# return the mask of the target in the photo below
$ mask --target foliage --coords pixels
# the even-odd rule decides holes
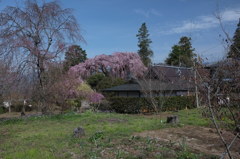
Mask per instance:
[[[93,75],[91,75],[91,76],[86,79],[88,80],[86,80],[89,85],[90,85],[92,89],[96,89],[99,83],[100,82],[104,79],[105,75],[102,73],[97,73]]]
[[[169,55],[167,59],[165,60],[166,64],[175,66],[179,66],[192,67],[193,65],[195,55],[194,51],[196,49],[192,48],[191,39],[190,37],[183,36],[185,37],[181,37],[179,42],[178,45],[174,45],[172,48],[172,50]]]
[[[118,113],[140,113],[142,108],[145,106],[146,106],[146,108],[147,110],[149,105],[150,107],[150,103],[148,103],[145,105],[145,101],[146,102],[148,101],[144,98],[130,97],[113,97],[109,99],[111,107],[111,109]]]
[[[80,91],[87,93],[91,93],[94,92],[88,84],[84,82],[82,82],[78,87],[77,85],[77,90]]]
[[[74,66],[85,61],[87,59],[87,55],[85,50],[84,50],[78,45],[74,45],[70,46],[65,54],[64,69],[66,71],[68,71],[70,67]]]
[[[94,133],[89,139],[90,142],[95,144],[95,146],[98,146],[97,142],[100,140],[102,140],[104,137],[104,133],[101,131],[97,131],[99,132]]]
[[[0,114],[2,114],[6,112],[6,110],[4,110],[4,107],[0,106]]]
[[[84,63],[81,63],[75,66],[71,67],[69,72],[70,72],[76,76],[85,79],[96,73],[102,73],[106,76],[116,77],[121,78],[128,78],[132,76],[137,77],[139,77],[143,75],[144,71],[146,71],[146,68],[141,61],[140,57],[137,54],[133,53],[126,53],[118,52],[111,55],[99,55],[91,59],[87,59]]]
[[[112,110],[113,110],[119,113],[137,113],[144,112],[145,110],[149,112],[153,112],[155,110],[154,109],[149,99],[148,98],[128,97],[111,97],[113,98],[109,98],[111,111]],[[155,99],[157,103],[159,111],[170,111],[181,110],[187,108],[191,109],[196,107],[195,106],[194,101],[194,97],[192,96],[173,96],[169,97],[156,97]]]
[[[88,100],[92,103],[100,103],[105,97],[100,93],[94,92],[88,95]]]
[[[169,97],[157,97],[156,99],[158,102],[159,109],[163,111],[171,111],[180,110],[188,108],[190,109],[195,108],[195,97],[193,96],[171,96]]]
[[[93,90],[92,90],[90,86],[84,82],[85,83],[83,83],[77,88],[78,92],[79,90],[80,92],[81,97],[87,99],[89,102],[94,103],[99,103],[103,98],[104,100],[104,96],[102,94],[98,93]]]
[[[71,99],[76,99],[81,97],[82,96],[81,91],[78,90],[78,86],[79,88],[82,83],[83,83],[82,79],[78,78],[75,78],[69,75],[63,75],[63,76],[51,85],[49,89],[51,90],[51,94],[55,94],[54,95],[53,97],[50,96],[52,100],[53,103],[57,103],[61,106],[65,106],[67,101]]]
[[[68,99],[70,100],[66,100],[68,101],[66,102],[69,106],[74,107],[81,107],[81,100],[77,99]]]
[[[195,154],[188,151],[182,151],[178,153],[177,159],[198,159],[198,156]]]
[[[136,35],[138,38],[138,46],[140,49],[138,51],[139,56],[140,56],[142,61],[145,66],[149,66],[152,62],[151,61],[151,57],[153,56],[153,52],[150,48],[150,43],[151,43],[153,42],[149,39],[149,35],[148,30],[146,24],[147,23],[143,23],[140,28],[137,35]]]
[[[76,100],[80,100],[84,99],[89,101],[90,102],[95,103],[99,103],[104,97],[102,94],[98,93],[91,89],[91,87],[80,78],[75,78],[73,75],[69,74],[68,75],[64,75],[66,76],[56,83],[52,87],[55,92],[55,98],[56,102],[60,103],[65,104],[65,102],[71,100],[75,101]]]
[[[98,84],[96,88],[98,89],[96,90],[100,90],[113,87],[116,86],[121,85],[126,83],[126,81],[120,78],[104,77]]]
[[[234,35],[233,40],[233,42],[231,46],[230,45],[230,49],[228,53],[228,58],[240,58],[240,19],[239,22],[237,26],[237,28]]]
[[[111,106],[108,100],[104,99],[98,104],[94,104],[90,105],[95,109],[93,110],[100,110],[106,112],[112,112],[113,111]]]

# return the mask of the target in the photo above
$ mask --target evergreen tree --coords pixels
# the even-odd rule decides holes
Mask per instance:
[[[92,89],[96,89],[100,81],[102,81],[105,77],[106,76],[102,73],[97,73],[93,75],[91,75],[91,76],[86,79],[88,80],[86,80],[89,85],[90,85]]]
[[[68,71],[70,67],[74,66],[85,61],[87,59],[87,55],[85,50],[84,50],[78,45],[74,45],[70,46],[65,54],[64,69],[66,71]]]
[[[138,38],[138,46],[140,49],[138,51],[139,56],[140,56],[142,61],[145,66],[149,66],[151,64],[151,60],[150,58],[152,57],[153,53],[151,49],[150,48],[150,43],[152,43],[152,41],[147,37],[149,37],[148,30],[146,24],[147,23],[143,23],[140,28],[137,35],[136,35]]]
[[[174,45],[172,48],[172,50],[169,55],[167,59],[165,61],[166,64],[176,66],[180,66],[191,67],[193,66],[194,58],[197,55],[194,52],[194,51],[196,49],[192,48],[191,39],[190,37],[183,36],[185,37],[181,37],[179,42],[178,45]]]
[[[240,58],[240,18],[239,20],[239,24],[238,22],[237,28],[234,35],[233,40],[233,42],[231,46],[230,45],[230,49],[228,53],[228,58]]]

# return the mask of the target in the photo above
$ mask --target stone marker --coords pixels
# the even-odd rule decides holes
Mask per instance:
[[[73,132],[73,136],[77,138],[81,138],[81,137],[85,136],[85,132],[83,128],[81,127],[77,127],[79,128],[75,128]]]
[[[168,116],[167,119],[167,123],[171,123],[175,124],[179,122],[179,120],[178,116],[174,115],[172,116]]]

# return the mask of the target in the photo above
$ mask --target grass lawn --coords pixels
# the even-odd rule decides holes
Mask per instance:
[[[150,130],[162,129],[170,127],[180,127],[184,125],[209,126],[210,121],[201,117],[201,111],[196,109],[191,110],[183,110],[176,113],[180,118],[180,125],[171,125],[164,123],[167,114],[153,115],[130,115],[111,113],[97,113],[89,111],[82,114],[78,114],[70,113],[62,115],[57,115],[49,117],[33,117],[26,119],[0,122],[0,158],[13,159],[35,159],[84,158],[165,158],[200,158],[205,155],[192,153],[185,146],[176,148],[172,147],[171,143],[162,143],[156,140],[134,136],[132,135],[135,133]],[[84,127],[86,135],[81,138],[75,138],[72,136],[74,128],[79,127],[79,126]]]

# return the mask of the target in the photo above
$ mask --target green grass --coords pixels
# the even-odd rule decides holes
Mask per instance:
[[[151,141],[148,139],[137,139],[131,137],[133,133],[148,130],[162,129],[173,126],[180,126],[178,125],[169,125],[160,122],[160,117],[146,117],[142,115],[130,115],[111,113],[96,113],[89,111],[82,114],[69,113],[64,115],[57,115],[49,117],[34,117],[23,120],[13,120],[0,123],[0,158],[13,159],[37,159],[82,158],[100,158],[105,155],[109,158],[140,158],[136,154],[141,155],[142,152],[150,153],[147,158],[152,158],[150,154],[151,152],[160,151],[160,148],[164,149],[165,147],[157,146],[159,143]],[[209,121],[201,117],[200,110],[183,110],[177,113],[180,117],[181,125],[186,125],[207,126]],[[79,127],[80,126],[85,129],[86,136],[82,138],[75,138],[72,136],[74,128]],[[127,152],[123,150],[126,147],[131,147],[134,146],[133,152]],[[96,137],[96,133],[100,132],[101,137]],[[160,154],[156,154],[154,158]],[[103,154],[107,152],[109,154]]]
[[[179,116],[180,119],[182,124],[188,125],[203,126],[208,126],[211,122],[210,120],[202,117],[202,110],[200,109],[193,109],[189,110],[189,109],[187,110],[182,110],[176,113],[175,114]]]

